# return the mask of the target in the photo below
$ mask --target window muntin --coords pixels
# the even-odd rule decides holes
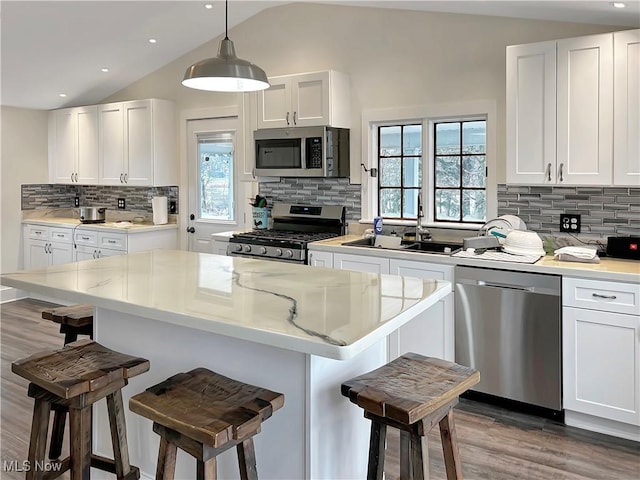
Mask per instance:
[[[486,201],[486,120],[465,120],[457,121],[435,122],[433,130],[434,187],[433,217],[435,222],[470,223],[481,223],[485,221],[487,208]]]
[[[198,218],[208,220],[234,220],[234,206],[233,202],[234,194],[233,187],[234,169],[234,141],[233,134],[222,133],[198,139]]]
[[[417,197],[422,184],[422,124],[416,124],[403,125],[378,126],[378,164],[380,174],[378,184],[378,214],[385,218],[404,220],[417,219]]]

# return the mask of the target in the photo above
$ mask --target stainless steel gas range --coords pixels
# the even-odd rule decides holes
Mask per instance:
[[[307,246],[310,242],[322,240],[345,234],[345,207],[335,205],[325,205],[319,206],[281,203],[273,205],[272,210],[273,228],[269,230],[257,230],[236,234],[230,238],[227,253],[229,255],[306,264],[308,256]]]

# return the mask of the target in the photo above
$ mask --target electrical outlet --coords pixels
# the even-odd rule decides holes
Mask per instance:
[[[79,196],[76,196],[74,199],[74,207],[79,207],[80,205],[80,200]]]
[[[169,201],[169,213],[172,214],[176,214],[177,212],[177,208],[176,201],[172,200],[173,201]]]
[[[120,209],[125,209],[126,207],[126,203],[125,198],[118,198],[117,201],[117,208]]]
[[[581,214],[561,214],[560,219],[560,231],[570,233],[580,233],[581,229]]]

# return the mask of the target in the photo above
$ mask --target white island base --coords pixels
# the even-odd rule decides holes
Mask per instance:
[[[126,407],[130,397],[178,372],[185,372],[197,367],[204,367],[241,381],[284,393],[285,405],[263,424],[262,431],[254,438],[259,479],[265,480],[338,479],[366,479],[366,471],[370,422],[363,417],[363,411],[340,394],[341,382],[387,363],[386,337],[349,360],[336,360],[274,347],[104,309],[98,308],[94,320],[96,341],[122,352],[132,352],[151,361],[150,371],[132,379],[122,392]],[[152,422],[126,409],[126,421],[131,463],[140,468],[142,478],[154,478],[160,437],[152,432]],[[94,451],[100,455],[112,455],[106,408],[95,407]],[[231,449],[218,457],[218,474],[221,479],[239,479],[236,449]],[[195,478],[196,459],[179,450],[175,478],[182,480]],[[92,474],[103,474],[93,469]]]

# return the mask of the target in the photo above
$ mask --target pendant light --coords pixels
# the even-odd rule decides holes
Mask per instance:
[[[262,90],[270,87],[266,74],[260,67],[245,60],[237,58],[233,43],[228,36],[228,0],[225,0],[225,37],[220,44],[217,57],[205,59],[190,66],[186,71],[182,84],[187,87],[201,90],[225,92],[244,92]]]

